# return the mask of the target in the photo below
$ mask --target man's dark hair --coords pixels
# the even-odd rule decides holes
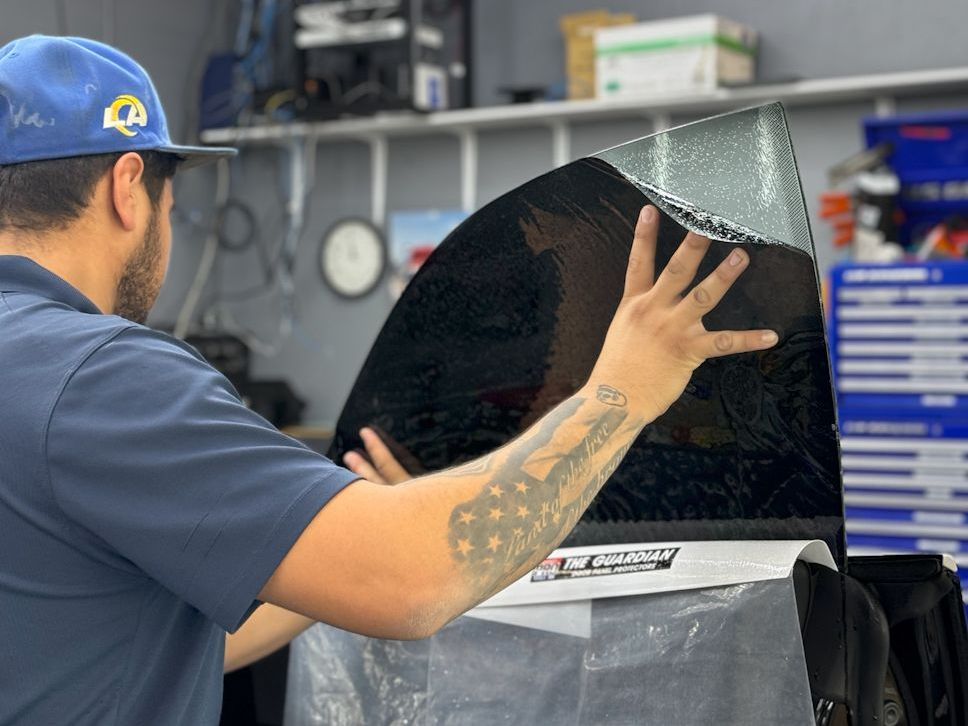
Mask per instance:
[[[103,176],[111,170],[123,153],[111,153],[70,158],[28,162],[0,167],[0,231],[11,229],[27,232],[42,233],[65,228],[80,217],[93,198],[96,186]],[[142,178],[151,203],[156,209],[159,205],[165,181],[174,176],[179,159],[174,155],[152,151],[140,151],[145,167]]]

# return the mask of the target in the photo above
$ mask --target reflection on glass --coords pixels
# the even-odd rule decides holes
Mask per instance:
[[[568,165],[518,188],[475,214],[450,235],[409,285],[372,349],[341,416],[330,456],[361,446],[356,433],[364,424],[380,427],[428,471],[482,456],[521,432],[583,383],[594,363],[621,294],[633,225],[641,207],[651,199],[663,212],[656,267],[661,271],[689,227],[716,239],[698,276],[705,277],[736,243],[750,251],[752,265],[706,322],[708,329],[769,328],[779,331],[782,343],[772,351],[710,361],[698,370],[684,396],[666,415],[646,429],[566,544],[719,539],[823,539],[843,562],[843,506],[833,402],[816,271],[797,172],[781,107],[776,104],[720,117],[652,136]]]

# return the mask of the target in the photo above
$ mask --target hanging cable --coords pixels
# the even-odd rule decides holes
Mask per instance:
[[[225,208],[229,198],[230,185],[229,162],[222,158],[216,165],[217,181],[216,185],[214,217],[206,239],[196,275],[186,297],[178,317],[174,332],[175,338],[184,339],[190,330],[197,306],[213,268],[219,245],[219,235]]]
[[[256,7],[255,0],[241,0],[241,5],[240,16],[234,45],[235,55],[240,58],[247,54],[254,24]]]
[[[274,357],[279,353],[283,345],[291,336],[295,327],[296,307],[295,272],[298,249],[306,223],[308,197],[315,183],[315,162],[316,144],[314,139],[303,142],[292,140],[288,147],[288,176],[286,212],[287,216],[286,231],[273,263],[271,281],[278,293],[280,306],[278,332],[269,340],[265,340],[250,328],[239,323],[235,316],[224,300],[211,307],[209,311],[225,330],[241,338],[252,351],[265,357]]]
[[[211,116],[221,117],[229,115],[221,106],[231,107],[233,113],[238,111],[233,105],[237,95],[234,88],[217,94],[207,100],[204,109],[199,102],[200,87],[211,52],[221,44],[219,19],[227,15],[227,4],[234,0],[211,0],[209,7],[209,14],[202,28],[197,45],[193,52],[188,79],[184,86],[183,105],[186,110],[182,120],[183,125],[180,139],[196,139],[199,133],[199,119]]]
[[[254,212],[248,205],[238,199],[228,199],[223,208],[221,223],[218,232],[219,246],[227,252],[238,253],[244,252],[255,245],[258,234],[258,223]],[[232,231],[233,226],[241,229],[241,234]]]

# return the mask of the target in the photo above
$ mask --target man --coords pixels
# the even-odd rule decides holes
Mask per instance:
[[[0,724],[211,724],[217,722],[226,632],[236,631],[262,602],[273,605],[252,638],[269,642],[281,632],[272,618],[289,612],[286,630],[315,620],[379,638],[424,638],[531,569],[566,536],[642,429],[679,398],[694,369],[710,357],[769,348],[777,339],[770,331],[709,333],[701,323],[749,263],[739,248],[687,295],[709,240],[690,234],[657,281],[652,271],[658,214],[646,206],[636,226],[624,296],[588,383],[516,440],[478,461],[391,487],[371,481],[380,475],[358,456],[346,471],[284,436],[243,406],[231,386],[189,347],[142,324],[162,285],[171,246],[171,178],[178,167],[227,152],[172,146],[158,99],[147,75],[131,58],[96,42],[33,36],[0,49],[0,411],[0,678]],[[501,499],[510,490],[528,491],[535,511],[505,511]]]

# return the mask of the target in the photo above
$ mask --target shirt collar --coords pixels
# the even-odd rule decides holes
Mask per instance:
[[[33,294],[65,304],[81,312],[91,314],[101,314],[100,310],[83,294],[67,282],[29,258],[12,255],[0,255],[0,292],[15,292]]]

